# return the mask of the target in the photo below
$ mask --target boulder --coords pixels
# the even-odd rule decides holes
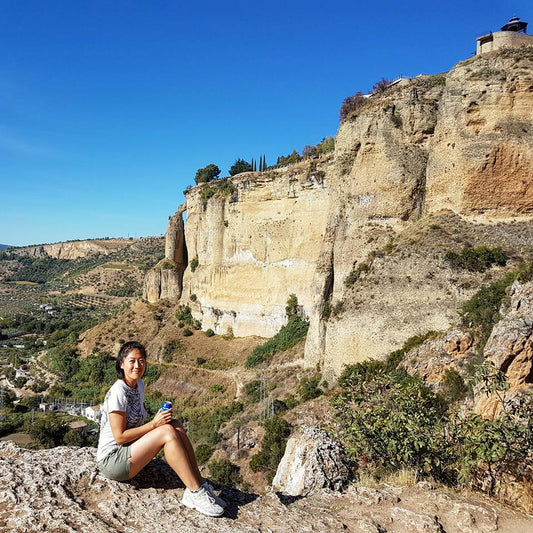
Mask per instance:
[[[324,488],[335,490],[339,490],[346,486],[351,476],[351,471],[347,455],[343,447],[337,442],[331,439],[326,432],[313,426],[304,428],[301,432],[290,438],[287,444],[285,453],[279,465],[272,484],[274,490],[278,491],[291,496],[304,496]]]

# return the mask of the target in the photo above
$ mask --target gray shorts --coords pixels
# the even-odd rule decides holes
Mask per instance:
[[[107,478],[118,481],[125,481],[129,480],[130,468],[131,464],[129,461],[131,454],[131,450],[129,445],[119,445],[117,448],[97,463],[100,471]]]

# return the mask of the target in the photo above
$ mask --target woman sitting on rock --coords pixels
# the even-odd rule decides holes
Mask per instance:
[[[116,362],[116,367],[119,377],[106,394],[103,406],[97,456],[98,467],[101,473],[108,478],[124,482],[134,477],[163,449],[166,461],[186,486],[182,501],[185,506],[196,509],[207,516],[219,516],[223,514],[226,503],[214,493],[213,487],[200,474],[192,445],[184,429],[178,421],[172,419],[172,410],[159,410],[151,422],[145,422],[147,412],[144,405],[144,384],[141,378],[145,373],[147,364],[146,351],[143,345],[131,340],[121,346]]]

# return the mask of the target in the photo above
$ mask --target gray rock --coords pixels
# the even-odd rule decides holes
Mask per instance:
[[[329,437],[326,432],[316,427],[305,427],[303,431],[292,437],[288,441],[285,453],[279,465],[272,484],[273,489],[292,496],[298,496],[307,495],[314,491],[325,488],[339,490],[346,486],[351,477],[351,472],[346,452],[340,444]]]

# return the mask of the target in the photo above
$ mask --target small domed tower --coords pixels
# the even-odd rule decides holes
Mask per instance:
[[[521,46],[533,46],[533,36],[526,33],[528,23],[519,19],[518,17],[512,17],[510,21],[501,27],[501,31],[487,34],[477,38],[476,56],[497,50],[504,47],[509,48],[518,48]]]

